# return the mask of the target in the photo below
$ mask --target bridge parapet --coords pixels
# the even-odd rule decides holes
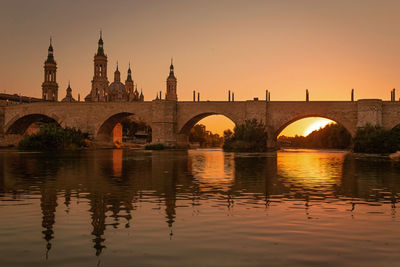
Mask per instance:
[[[100,102],[88,103],[84,102],[66,103],[45,102],[14,105],[0,107],[0,136],[8,133],[9,129],[22,130],[32,120],[43,117],[56,122],[63,126],[75,127],[97,138],[100,133],[104,136],[108,135],[115,124],[127,116],[133,115],[152,127],[153,143],[163,143],[169,145],[187,145],[189,131],[196,123],[207,116],[219,114],[227,117],[237,124],[243,123],[245,120],[254,118],[265,123],[267,127],[270,148],[276,144],[276,138],[283,129],[291,123],[297,120],[308,117],[322,117],[330,119],[342,125],[354,136],[357,127],[364,127],[367,123],[389,129],[400,123],[400,102],[384,101],[377,99],[368,99],[356,101],[267,101],[203,101],[199,102],[158,100],[142,102]],[[19,122],[21,127],[15,127]]]

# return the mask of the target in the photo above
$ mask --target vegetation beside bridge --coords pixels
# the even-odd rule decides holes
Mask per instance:
[[[224,151],[243,152],[265,152],[267,149],[267,138],[268,138],[265,125],[261,122],[260,122],[255,119],[250,120],[246,120],[243,124],[236,125],[233,132],[227,129],[224,133],[224,139],[225,141],[223,147]]]
[[[306,136],[299,136],[297,135],[293,137],[281,136],[278,139],[278,146],[282,147],[303,148],[328,149],[346,149],[351,147],[352,142],[352,138],[349,132],[341,125],[334,123],[330,123],[324,127],[314,131]]]
[[[70,127],[63,128],[56,124],[41,124],[38,132],[27,137],[21,140],[18,145],[18,149],[23,150],[49,151],[70,150],[80,149],[88,146],[89,142],[88,138],[88,134],[74,128],[68,128]]]
[[[386,130],[380,127],[368,125],[358,129],[355,137],[353,140],[353,148],[354,152],[361,153],[374,153],[379,154],[392,153],[400,151],[400,126],[395,127],[391,130]]]

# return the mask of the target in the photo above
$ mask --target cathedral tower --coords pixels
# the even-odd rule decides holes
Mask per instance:
[[[109,83],[107,76],[107,57],[104,52],[102,34],[100,31],[100,37],[98,43],[98,48],[97,52],[94,57],[94,74],[92,82],[92,87],[91,91],[89,95],[85,97],[85,101],[105,101],[105,93],[108,87]]]
[[[132,77],[132,72],[130,67],[130,63],[129,66],[127,74],[127,78],[125,82],[125,86],[128,94],[129,95],[133,94],[134,87],[134,83]]]
[[[58,85],[56,81],[56,75],[57,65],[54,59],[52,43],[52,39],[50,37],[50,45],[48,49],[48,55],[47,59],[44,64],[44,81],[42,84],[42,96],[43,100],[56,101],[58,100]]]
[[[166,100],[177,100],[177,91],[176,93],[177,87],[177,80],[175,76],[174,75],[174,68],[172,58],[171,60],[170,71],[169,75],[167,79],[167,87],[166,96]]]

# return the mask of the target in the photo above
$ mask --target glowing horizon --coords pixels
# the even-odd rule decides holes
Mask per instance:
[[[151,1],[97,1],[95,6],[92,1],[23,1],[4,0],[0,13],[0,27],[5,38],[1,41],[3,56],[0,65],[2,76],[0,92],[37,97],[42,97],[41,86],[43,79],[43,64],[46,59],[49,37],[53,37],[54,56],[57,63],[57,81],[59,85],[59,101],[65,96],[65,91],[70,80],[73,97],[83,99],[90,92],[93,73],[93,56],[96,51],[100,28],[103,32],[104,48],[108,58],[108,79],[111,83],[117,60],[123,82],[130,61],[134,80],[143,91],[145,101],[153,100],[157,92],[162,91],[164,96],[171,56],[174,58],[175,74],[178,80],[178,100],[192,100],[193,89],[200,93],[201,101],[228,100],[228,90],[235,92],[235,100],[242,101],[257,97],[261,100],[265,99],[265,89],[271,90],[271,100],[289,100],[304,101],[306,88],[310,93],[310,100],[350,100],[351,89],[355,87],[355,99],[370,98],[389,99],[391,89],[400,85],[397,63],[400,59],[400,33],[397,20],[400,1],[346,1],[296,1],[292,0],[272,1],[254,1],[250,4],[244,1],[227,0],[213,1],[158,1],[156,5]],[[210,125],[216,132],[221,132],[218,120]]]
[[[3,76],[0,90],[40,98],[43,79],[43,63],[47,55],[49,36],[53,37],[54,55],[58,65],[57,80],[59,87],[59,100],[64,96],[69,80],[75,99],[79,93],[82,99],[89,93],[93,74],[93,56],[96,51],[100,28],[103,32],[104,48],[108,58],[108,80],[112,81],[115,67],[118,60],[122,79],[125,79],[129,61],[133,72],[133,78],[143,90],[146,100],[153,100],[158,91],[165,91],[165,81],[168,75],[170,58],[174,58],[175,72],[178,79],[178,100],[192,100],[192,90],[200,91],[202,100],[226,100],[228,90],[235,91],[235,100],[248,100],[254,97],[265,98],[265,89],[271,90],[271,100],[304,100],[306,87],[310,92],[310,100],[350,100],[350,88],[355,88],[355,98],[389,98],[389,91],[400,84],[396,62],[400,59],[400,36],[397,25],[397,12],[400,8],[400,1],[383,4],[363,1],[336,1],[328,2],[300,1],[256,2],[250,5],[240,1],[222,1],[187,2],[177,1],[159,2],[155,5],[141,1],[109,1],[99,0],[95,6],[90,2],[80,2],[28,1],[21,5],[16,1],[5,0],[0,13],[0,25],[6,38],[2,41],[4,57],[0,62],[0,70]],[[74,14],[74,20],[70,19],[70,14]],[[24,71],[21,79],[21,65]]]
[[[294,122],[288,125],[279,135],[279,136],[283,136],[292,137],[296,135],[302,136],[306,136],[310,134],[312,132],[319,129],[324,127],[328,124],[333,123],[337,123],[333,121],[325,118],[319,117],[309,117],[307,118],[301,119]]]

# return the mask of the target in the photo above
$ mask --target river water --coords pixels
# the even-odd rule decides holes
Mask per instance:
[[[400,266],[400,216],[399,212],[400,184],[400,162],[378,157],[372,158],[340,151],[290,150],[262,154],[226,153],[219,150],[158,151],[111,150],[100,150],[55,154],[0,151],[0,266],[304,266]]]

